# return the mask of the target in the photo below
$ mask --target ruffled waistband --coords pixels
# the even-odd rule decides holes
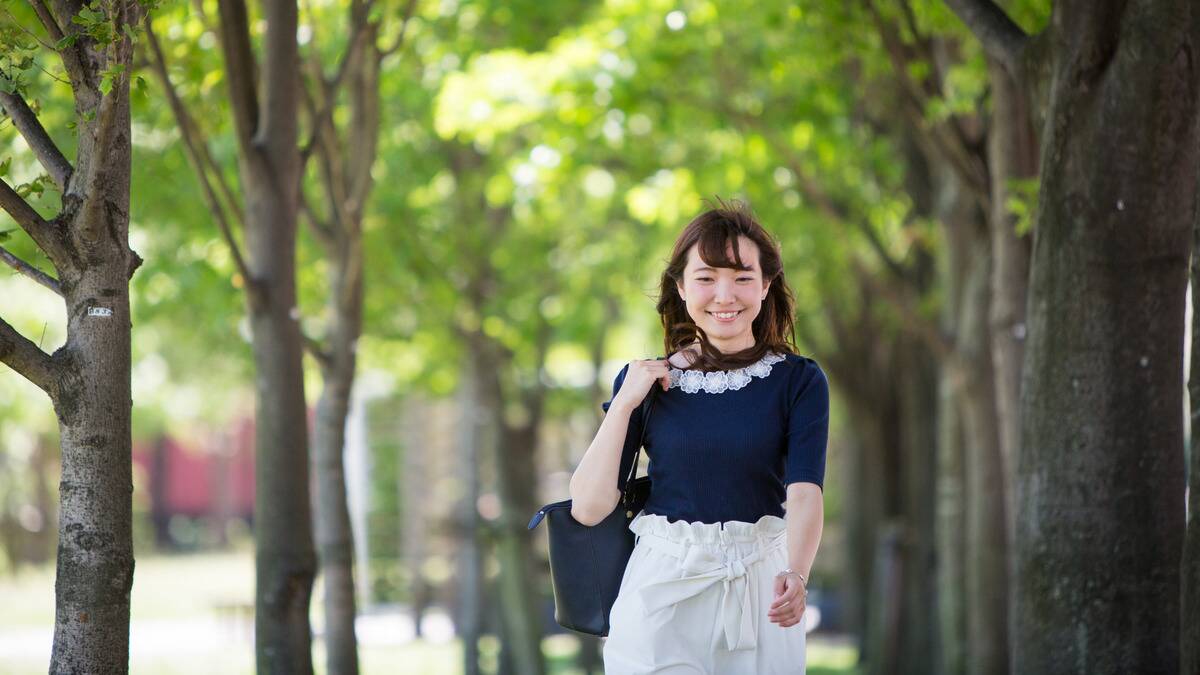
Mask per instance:
[[[629,529],[639,536],[651,534],[678,542],[715,543],[743,541],[750,542],[762,539],[774,539],[786,532],[786,522],[783,518],[772,515],[764,515],[755,522],[729,521],[718,523],[689,522],[682,520],[670,522],[666,516],[641,512],[630,522]]]

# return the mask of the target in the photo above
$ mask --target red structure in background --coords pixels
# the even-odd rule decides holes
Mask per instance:
[[[177,546],[182,543],[172,534],[171,521],[177,517],[205,520],[219,525],[218,530],[223,532],[223,525],[235,518],[251,524],[254,510],[254,424],[252,419],[243,419],[225,428],[196,438],[160,437],[153,441],[134,442],[133,455],[135,470],[142,480],[136,481],[135,500],[144,505],[148,505],[157,543],[164,546]],[[223,542],[223,533],[216,537]]]

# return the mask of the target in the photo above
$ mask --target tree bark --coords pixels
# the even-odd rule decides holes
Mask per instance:
[[[256,377],[256,594],[255,641],[258,673],[312,674],[311,635],[308,613],[316,567],[309,493],[307,412],[302,371],[302,339],[298,324],[295,278],[295,250],[300,168],[297,125],[299,94],[297,31],[297,8],[294,1],[267,4],[263,13],[266,25],[263,48],[262,101],[258,101],[246,9],[240,0],[220,0],[222,41],[234,118],[238,128],[240,177],[245,202],[247,295]]]
[[[1181,404],[1184,295],[1195,201],[1198,152],[1195,54],[1200,46],[1200,13],[1190,1],[1151,2],[1062,2],[1055,5],[1049,30],[1054,47],[1051,92],[1042,145],[1042,179],[1032,261],[1026,359],[1022,376],[1022,432],[1017,477],[1016,625],[1013,643],[1015,672],[1096,673],[1173,672],[1179,669],[1179,565],[1184,525]]]
[[[43,7],[38,16],[49,30],[62,26],[76,41],[60,52],[70,80],[78,141],[73,169],[17,90],[0,94],[0,105],[63,193],[61,212],[51,220],[45,220],[1,179],[0,204],[44,252],[59,275],[56,281],[43,273],[38,280],[63,296],[67,318],[67,341],[52,357],[0,319],[0,360],[48,393],[58,418],[61,452],[54,634],[50,673],[128,673],[130,594],[134,571],[132,536],[132,482],[129,279],[141,260],[128,245],[131,160],[129,81],[133,42],[124,30],[138,25],[141,9],[135,2],[105,4],[105,20],[117,29],[111,44],[101,44],[83,34],[67,7],[54,13]],[[109,92],[101,91],[102,72],[111,72]]]
[[[356,604],[354,577],[354,545],[346,493],[344,457],[346,420],[348,415],[355,368],[355,356],[351,348],[345,351],[337,350],[336,362],[323,370],[324,384],[317,404],[314,434],[314,473],[317,505],[314,522],[316,543],[324,585],[326,668],[329,674],[353,675],[358,672],[357,645],[355,630]]]

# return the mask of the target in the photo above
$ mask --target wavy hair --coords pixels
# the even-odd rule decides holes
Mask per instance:
[[[716,207],[699,215],[686,226],[677,239],[668,264],[662,275],[657,309],[664,331],[664,348],[667,356],[699,340],[700,354],[689,367],[700,371],[729,370],[744,367],[756,362],[768,352],[795,354],[794,297],[785,280],[778,243],[755,218],[747,206],[739,201],[726,202],[718,198]],[[745,271],[749,269],[742,261],[739,248],[739,236],[745,236],[758,247],[763,280],[770,282],[768,294],[752,324],[754,347],[734,353],[724,354],[712,345],[703,330],[693,322],[677,289],[682,284],[690,250],[698,244],[700,257],[707,265]],[[727,250],[732,247],[733,259],[727,258]]]

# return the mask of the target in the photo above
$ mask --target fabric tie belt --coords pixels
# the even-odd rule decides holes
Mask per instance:
[[[783,544],[786,537],[781,535],[771,540],[760,540],[756,549],[748,555],[735,559],[726,559],[709,547],[698,545],[686,546],[650,533],[640,537],[639,545],[647,545],[679,560],[686,575],[679,578],[658,581],[647,584],[639,592],[647,613],[652,613],[698,595],[717,583],[723,583],[720,609],[727,650],[754,649],[757,645],[757,631],[758,617],[753,608],[752,597],[754,590],[747,577],[748,569],[763,558],[765,554]]]

